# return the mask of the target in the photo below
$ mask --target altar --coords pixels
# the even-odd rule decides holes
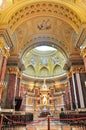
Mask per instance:
[[[38,117],[48,117],[46,116],[51,115],[49,111],[41,111]]]

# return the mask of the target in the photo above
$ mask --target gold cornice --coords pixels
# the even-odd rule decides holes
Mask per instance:
[[[70,71],[72,74],[77,73],[85,73],[85,71],[84,66],[75,65],[77,66],[72,66]]]
[[[7,68],[7,73],[9,74],[13,74],[18,75],[19,71],[18,67],[14,66],[10,66],[8,67]]]
[[[81,56],[85,57],[86,55],[86,47],[82,49],[81,52]]]

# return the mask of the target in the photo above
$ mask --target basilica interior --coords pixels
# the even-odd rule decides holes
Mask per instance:
[[[67,113],[68,112],[84,112],[86,116],[86,0],[0,0],[0,113],[6,113],[10,112],[11,114],[15,112],[15,115],[25,113],[33,114],[33,118],[37,119],[41,117],[46,117],[48,114],[53,117],[60,117],[61,112]]]

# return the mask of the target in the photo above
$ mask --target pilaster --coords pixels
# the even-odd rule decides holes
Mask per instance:
[[[3,82],[5,77],[6,68],[7,62],[7,60],[10,55],[9,50],[5,48],[4,41],[1,37],[0,40],[0,61],[1,59],[0,66],[0,81]]]
[[[13,109],[14,108],[15,110],[15,98],[16,94],[17,82],[17,76],[19,72],[19,71],[18,67],[14,66],[10,66],[8,67],[7,68],[7,72],[9,76],[7,88],[7,95],[6,104],[6,108]]]
[[[67,76],[68,80],[68,84],[70,92],[70,100],[71,98],[70,102],[71,106],[71,110],[75,109],[74,108],[75,101],[74,94],[73,84],[72,79],[72,73],[70,71]]]
[[[40,98],[39,100],[40,94],[40,88],[39,84],[37,84],[39,85],[34,87],[34,91],[35,95],[33,96],[35,96],[34,101],[34,110],[37,110],[38,108],[38,104],[41,103]]]
[[[52,109],[55,109],[55,104],[54,91],[54,86],[50,86],[49,89],[49,96],[50,94],[49,101],[51,102],[49,102],[52,107]]]

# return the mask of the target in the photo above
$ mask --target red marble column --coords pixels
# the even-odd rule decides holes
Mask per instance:
[[[40,102],[40,100],[38,100],[39,94],[39,87],[35,87],[34,92],[35,93],[34,96],[35,96],[34,101],[34,110],[38,109],[37,108],[37,106]]]
[[[71,70],[72,76],[72,82],[73,88],[74,102],[73,101],[74,104],[72,105],[76,107],[76,109],[80,108],[84,108],[85,107],[84,103],[83,92],[83,88],[84,88],[82,84],[81,83],[81,77],[79,77],[83,74],[81,73],[84,73],[82,80],[83,85],[84,84],[86,83],[84,83],[86,78],[85,79],[86,75],[84,72],[84,68],[83,65],[74,65],[76,66],[72,66]]]
[[[4,80],[6,69],[7,62],[7,58],[5,57],[3,57],[2,67],[1,70],[0,81],[3,82]]]
[[[17,92],[15,92],[17,81],[16,75],[14,74],[10,74],[9,76],[8,87],[7,91],[7,95],[6,108],[11,109],[13,109],[15,104],[14,105],[15,101],[15,93]]]
[[[53,99],[49,102],[53,105],[54,105],[55,108],[55,104],[54,95],[54,88],[52,86],[50,89],[50,97]]]
[[[84,56],[83,58],[85,70],[86,73],[86,56]]]
[[[86,73],[86,47],[81,50],[81,55],[83,58],[83,59],[85,70]]]
[[[15,102],[16,88],[17,82],[17,78],[16,74],[9,74],[9,79],[8,84],[7,88],[8,87],[7,92],[7,96],[6,100],[7,98],[6,103],[6,107],[7,109],[11,109],[15,108]]]
[[[21,88],[20,84],[21,78],[21,73],[19,72],[17,76],[17,80],[16,93],[16,97],[20,97],[20,86]]]
[[[0,77],[1,75],[2,63],[3,59],[2,52],[0,49]]]
[[[86,73],[81,73],[77,75],[77,80],[78,86],[80,90],[80,96],[79,97],[81,98],[81,102],[82,108],[86,108],[86,88],[85,84],[86,80]],[[83,103],[83,104],[82,105],[82,103]]]
[[[6,67],[7,63],[7,59],[9,56],[9,50],[5,49],[5,47],[3,47],[2,50],[2,54],[3,58],[2,63],[0,76],[0,81],[3,82],[5,77]]]
[[[70,98],[69,87],[66,87],[65,90],[65,95],[66,101],[65,99],[66,105],[66,109],[69,110],[71,109]]]
[[[56,110],[55,98],[54,93],[54,86],[52,86],[48,89],[50,89],[50,92],[48,97],[49,103],[51,107],[51,109]]]
[[[75,97],[74,92],[73,83],[71,75],[71,73],[70,72],[68,78],[69,80],[68,84],[69,82],[69,88],[70,86],[69,90],[70,88],[70,92],[71,104],[71,110],[75,108]]]
[[[14,66],[8,66],[7,68],[8,80],[7,89],[6,102],[6,107],[5,105],[6,108],[13,109],[15,106],[15,98],[16,94],[17,80],[17,76],[19,72],[19,71],[18,67]]]

